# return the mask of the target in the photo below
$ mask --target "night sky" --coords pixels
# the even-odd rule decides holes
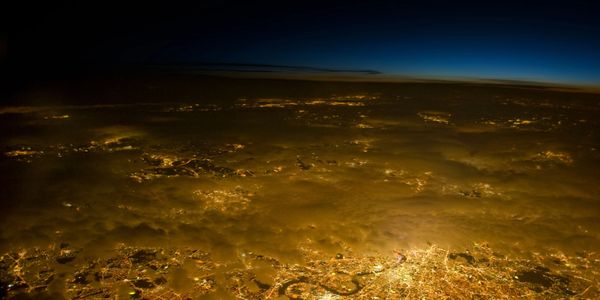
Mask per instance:
[[[10,25],[6,38],[7,54],[3,54],[11,73],[17,77],[75,74],[109,68],[113,69],[161,66],[190,70],[233,70],[271,72],[273,76],[291,70],[311,74],[344,71],[368,78],[400,78],[407,77],[468,80],[484,79],[533,81],[600,86],[600,5],[589,1],[530,1],[526,3],[501,1],[472,3],[448,1],[388,1],[334,1],[330,2],[268,1],[199,1],[195,3],[165,2],[161,5],[78,1],[38,6],[26,3],[18,5],[14,12],[17,17]]]

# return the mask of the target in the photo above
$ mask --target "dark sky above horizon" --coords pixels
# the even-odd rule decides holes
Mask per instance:
[[[161,6],[147,3],[128,4],[93,1],[80,1],[36,6],[21,3],[15,12],[18,18],[10,24],[7,39],[7,61],[12,70],[24,74],[54,72],[58,69],[68,72],[89,71],[108,66],[120,67],[135,64],[193,66],[203,63],[236,63],[299,66],[333,70],[376,70],[387,76],[412,76],[416,77],[525,80],[593,85],[600,86],[600,5],[590,1],[482,1],[473,3],[446,1],[333,1],[329,2],[271,1],[200,1],[196,3],[164,2]]]

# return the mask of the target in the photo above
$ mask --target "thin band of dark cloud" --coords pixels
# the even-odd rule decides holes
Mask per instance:
[[[380,75],[384,73],[376,70],[364,69],[341,69],[323,68],[307,66],[278,65],[274,64],[237,63],[170,63],[168,64],[154,64],[150,67],[161,69],[188,71],[227,71],[250,72],[294,72],[317,73],[339,73],[365,75]]]

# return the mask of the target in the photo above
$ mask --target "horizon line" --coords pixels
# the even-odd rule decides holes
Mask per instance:
[[[572,91],[578,91],[600,93],[600,84],[581,83],[530,79],[520,79],[467,76],[408,75],[397,73],[385,73],[377,70],[367,69],[319,68],[321,67],[286,65],[251,63],[216,62],[199,62],[195,63],[150,63],[143,66],[164,71],[174,71],[178,73],[189,73],[201,75],[220,76],[238,78],[277,79],[344,82],[376,82],[387,83],[416,82],[449,83],[487,84],[528,88],[549,88]]]

